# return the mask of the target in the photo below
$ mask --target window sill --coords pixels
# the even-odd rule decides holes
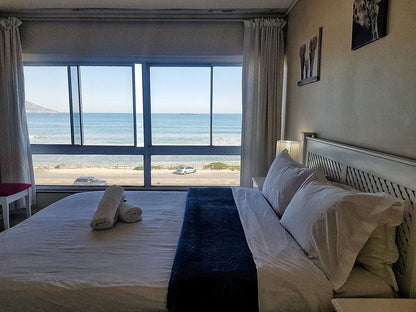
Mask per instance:
[[[92,191],[103,191],[109,186],[81,186],[59,185],[40,185],[36,187],[36,193],[76,193]],[[125,191],[187,191],[191,187],[179,186],[154,186],[150,187],[138,186],[123,186]]]

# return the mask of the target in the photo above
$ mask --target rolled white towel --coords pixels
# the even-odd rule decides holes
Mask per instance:
[[[118,218],[120,221],[129,223],[136,222],[140,221],[142,218],[142,211],[140,208],[133,205],[127,202],[122,202],[119,206],[118,212],[119,210]]]
[[[104,194],[98,206],[90,225],[93,230],[99,230],[108,229],[112,228],[114,224],[117,220],[118,208],[124,197],[124,189],[119,186],[114,185],[109,187],[105,190]]]

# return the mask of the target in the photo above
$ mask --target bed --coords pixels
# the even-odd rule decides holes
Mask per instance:
[[[31,218],[0,234],[0,311],[166,311],[168,290],[179,237],[181,233],[187,196],[186,192],[153,192],[126,192],[126,200],[143,208],[143,220],[133,224],[116,223],[114,229],[103,231],[91,231],[89,224],[103,192],[79,193],[61,200],[42,210]],[[391,287],[359,266],[355,266],[346,283],[336,294],[324,273],[311,261],[293,237],[283,226],[260,191],[246,188],[232,188],[232,192],[247,242],[257,269],[258,311],[331,311],[330,301],[334,296],[355,297],[394,296]],[[401,296],[416,297],[416,278],[414,209],[416,182],[416,162],[320,139],[307,137],[304,142],[304,162],[311,168],[321,166],[331,180],[350,185],[363,191],[372,192],[383,191],[411,202],[411,207],[406,212],[402,223],[395,233],[400,256],[394,268]]]

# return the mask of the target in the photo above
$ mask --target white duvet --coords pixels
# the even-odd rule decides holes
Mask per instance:
[[[252,253],[257,270],[259,311],[289,311],[293,312],[316,311],[332,311],[330,301],[332,297],[332,287],[324,274],[306,255],[289,233],[281,226],[278,218],[262,194],[256,190],[245,188],[234,188],[233,193],[249,247]]]
[[[130,224],[117,222],[112,230],[92,231],[88,225],[104,192],[90,192],[72,195],[44,209],[26,221],[0,234],[0,311],[165,311],[168,282],[181,227],[186,197],[186,192],[127,192],[127,201],[143,209],[143,221]],[[330,311],[331,288],[323,273],[308,259],[293,239],[281,226],[277,218],[259,191],[236,187],[233,192],[247,240],[257,267],[260,311]]]

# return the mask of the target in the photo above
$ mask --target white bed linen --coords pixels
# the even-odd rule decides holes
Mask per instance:
[[[51,205],[27,220],[0,235],[0,311],[165,311],[168,282],[181,227],[187,192],[126,192],[128,202],[143,208],[143,221],[130,224],[117,222],[112,230],[92,231],[88,225],[104,192],[87,192],[73,195]],[[326,277],[306,256],[294,240],[282,226],[260,191],[242,188],[233,188],[234,195],[247,240],[257,268],[259,305],[260,311],[329,311],[332,289]]]
[[[137,223],[116,223],[112,230],[92,231],[89,224],[104,192],[87,192],[73,195],[55,203],[14,227],[0,234],[0,311],[165,311],[167,288],[172,264],[181,227],[187,192],[126,192],[126,199],[132,204],[140,206],[143,210],[143,220]]]
[[[265,199],[260,191],[246,188],[233,188],[233,193],[245,234],[248,245],[252,253],[257,268],[259,311],[288,311],[292,312],[323,311],[332,311],[330,300],[332,299],[332,287],[325,275],[306,255],[289,233],[281,226],[278,218]]]

